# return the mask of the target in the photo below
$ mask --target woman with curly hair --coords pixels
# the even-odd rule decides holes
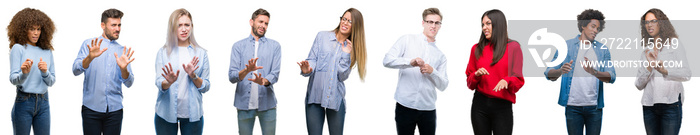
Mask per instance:
[[[12,19],[7,28],[11,51],[10,54],[10,82],[16,86],[17,93],[16,100],[11,113],[14,135],[29,135],[33,125],[34,135],[46,135],[50,134],[50,112],[47,89],[54,84],[55,80],[54,63],[52,52],[53,48],[51,42],[55,27],[51,19],[44,13],[36,9],[26,8],[17,13]],[[36,64],[33,62],[39,60]],[[46,57],[46,61],[42,60]]]
[[[684,63],[688,63],[685,46],[677,43],[678,37],[674,28],[666,14],[659,9],[653,8],[644,13],[640,21],[641,34],[642,38],[648,44],[641,44],[645,49],[640,56],[640,60],[649,62],[650,66],[639,67],[636,78],[635,85],[638,90],[643,91],[642,104],[644,123],[647,135],[678,135],[681,127],[682,119],[682,107],[685,94],[684,89],[683,82],[689,81],[692,77],[692,73],[689,66],[664,66],[665,61]],[[677,47],[664,47],[663,44],[673,43],[674,39]]]

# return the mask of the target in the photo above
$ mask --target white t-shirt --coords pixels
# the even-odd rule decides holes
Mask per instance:
[[[258,89],[259,85],[257,83],[251,82],[250,100],[249,103],[249,109],[257,109],[259,104],[258,102],[259,94]],[[254,58],[258,58],[257,57],[259,42],[257,41],[255,41],[254,49],[255,48],[254,54]],[[254,71],[248,76],[251,76],[251,78],[255,78],[253,74],[257,74],[258,72],[256,71],[258,70]]]
[[[597,57],[595,53],[595,50],[591,48],[585,49],[579,48],[578,54],[576,58],[573,76],[570,88],[570,92],[567,105],[574,106],[593,106],[597,105],[598,93],[598,86],[599,80],[591,74],[585,71],[583,67],[585,62],[585,57],[587,57],[589,62],[597,62]],[[596,67],[593,68],[596,69]]]
[[[177,117],[180,118],[189,118],[189,98],[188,88],[190,80],[188,75],[180,65],[184,64],[188,64],[193,59],[190,55],[187,47],[178,47],[179,63],[181,63],[172,67],[178,67],[175,69],[180,69],[180,73],[177,80],[179,83],[178,87],[177,104]]]

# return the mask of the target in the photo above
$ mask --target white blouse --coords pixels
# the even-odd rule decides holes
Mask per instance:
[[[652,106],[657,103],[670,104],[678,102],[680,95],[682,104],[684,97],[684,88],[682,82],[690,80],[692,74],[686,57],[685,48],[679,44],[677,48],[668,47],[663,47],[658,54],[657,59],[663,61],[673,61],[676,67],[666,67],[668,74],[664,76],[659,72],[652,68],[651,72],[641,65],[638,69],[635,85],[639,90],[644,90],[641,102],[643,106]],[[641,53],[640,60],[645,61],[647,60],[644,52]]]

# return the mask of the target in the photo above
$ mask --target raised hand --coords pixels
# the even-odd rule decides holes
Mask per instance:
[[[90,45],[87,45],[89,49],[89,55],[86,57],[95,58],[99,56],[109,48],[105,48],[101,50],[100,49],[101,44],[103,40],[104,39],[100,39],[98,42],[97,38],[96,38],[92,40]]]
[[[178,69],[177,72],[173,72],[172,66],[169,62],[168,65],[164,65],[163,69],[162,67],[163,73],[161,75],[165,78],[168,84],[172,84],[173,83],[178,79],[180,71]]]
[[[424,64],[423,66],[420,66],[420,69],[421,73],[426,74],[431,74],[433,71],[433,67],[428,64]]]
[[[494,88],[493,91],[497,92],[504,89],[508,89],[508,85],[507,81],[506,81],[503,79],[502,78]]]
[[[659,60],[658,59],[657,64],[654,68],[656,70],[660,73],[664,75],[667,75],[668,74],[668,70],[666,70],[664,65],[663,62],[664,61]]]
[[[572,69],[571,65],[573,64],[573,60],[572,60],[568,63],[564,63],[560,69],[562,73],[562,74],[566,74],[570,72]]]
[[[412,59],[410,63],[412,67],[413,66],[421,66],[425,64],[423,60],[421,58],[417,57],[417,58]]]
[[[26,59],[25,62],[24,61],[21,67],[21,68],[23,74],[28,74],[31,70],[31,68],[33,64],[33,60],[30,59]]]
[[[46,73],[48,69],[47,63],[42,60],[44,59],[40,57],[40,62],[38,63],[38,67],[41,72]]]
[[[199,61],[198,57],[195,56],[191,61],[191,62],[187,64],[182,64],[183,68],[185,71],[190,77],[190,78],[194,78],[196,74],[193,72],[199,68],[199,66],[197,65]]]
[[[489,75],[489,73],[486,69],[482,67],[483,68],[479,68],[475,73],[474,72],[475,76],[488,75]]]
[[[654,50],[652,50],[648,49],[644,51],[646,57],[648,62],[651,64],[652,62],[658,62],[657,60],[658,51]],[[657,65],[651,65],[647,67],[648,72],[649,71],[652,71],[652,67],[654,67],[658,65],[659,64],[657,63],[656,63]]]
[[[346,39],[347,44],[343,45],[342,47],[342,51],[346,53],[351,53],[352,49],[353,51],[353,46],[352,42],[348,39]]]
[[[258,58],[253,58],[248,61],[248,64],[244,65],[246,66],[246,69],[244,69],[248,72],[252,72],[263,68],[262,66],[256,66],[256,65]]]
[[[299,65],[302,72],[302,73],[307,74],[311,72],[312,70],[312,68],[307,60],[303,60],[305,61],[297,62],[298,66]]]
[[[133,52],[129,46],[128,52],[126,47],[125,46],[121,56],[118,56],[116,52],[114,54],[116,61],[118,65],[122,70],[126,69],[128,64],[129,64],[135,60],[135,57],[134,59],[130,58],[133,56],[134,50]]]
[[[261,75],[261,73],[256,73],[258,74],[254,74],[255,78],[249,78],[248,80],[260,85],[264,85],[265,84],[265,80]]]

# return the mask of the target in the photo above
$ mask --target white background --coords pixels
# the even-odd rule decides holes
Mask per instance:
[[[49,88],[53,134],[82,134],[80,108],[82,101],[82,89],[83,75],[72,76],[71,67],[83,40],[101,35],[100,14],[108,8],[117,8],[125,13],[122,22],[122,32],[118,42],[135,49],[136,60],[132,64],[135,81],[131,88],[123,88],[125,106],[122,133],[127,135],[140,134],[155,134],[154,126],[155,106],[157,91],[155,84],[155,64],[156,51],[164,45],[168,17],[176,8],[185,8],[193,14],[194,32],[200,45],[209,50],[212,86],[209,92],[204,94],[204,134],[238,134],[236,114],[233,104],[235,85],[230,83],[227,77],[231,44],[250,35],[249,20],[253,11],[261,7],[272,13],[267,36],[282,44],[282,67],[279,82],[275,84],[278,103],[277,134],[306,134],[304,107],[304,98],[308,79],[299,75],[299,69],[295,62],[305,59],[317,32],[331,30],[337,26],[343,11],[351,7],[359,9],[364,14],[368,60],[366,81],[362,84],[355,69],[346,83],[347,91],[347,113],[345,123],[345,134],[395,134],[394,110],[396,105],[393,96],[396,86],[398,70],[382,67],[382,60],[385,53],[401,35],[421,33],[421,14],[424,8],[438,7],[444,16],[442,28],[437,36],[438,46],[448,58],[448,73],[450,84],[446,91],[438,92],[437,111],[437,134],[471,134],[470,109],[473,92],[466,87],[465,71],[471,46],[477,42],[480,34],[480,17],[486,10],[501,9],[509,20],[573,20],[581,11],[590,8],[602,11],[608,20],[636,20],[650,8],[660,8],[673,20],[700,20],[699,12],[692,2],[630,1],[580,1],[576,2],[544,1],[450,1],[434,0],[412,1],[252,1],[144,1],[61,1],[11,0],[0,3],[0,37],[6,38],[6,27],[15,13],[26,7],[36,8],[48,14],[53,20],[57,28],[53,41],[57,83]],[[517,103],[513,106],[515,121],[513,134],[566,134],[564,108],[557,104],[560,82],[551,82],[542,77],[526,77],[526,83],[517,95]],[[635,77],[618,77],[615,84],[605,84],[605,101],[602,134],[645,134],[640,100],[642,95],[633,85]],[[698,112],[698,77],[684,83],[686,90],[683,124],[681,134],[700,134]],[[0,134],[13,134],[10,114],[15,96],[15,87],[6,81],[0,87]],[[0,46],[8,53],[0,56],[0,63],[8,63],[9,48]],[[9,76],[9,66],[0,66],[0,76]],[[0,39],[0,45],[7,46],[9,41]],[[260,134],[260,129],[256,121],[255,134]],[[575,35],[561,35],[566,38]]]

